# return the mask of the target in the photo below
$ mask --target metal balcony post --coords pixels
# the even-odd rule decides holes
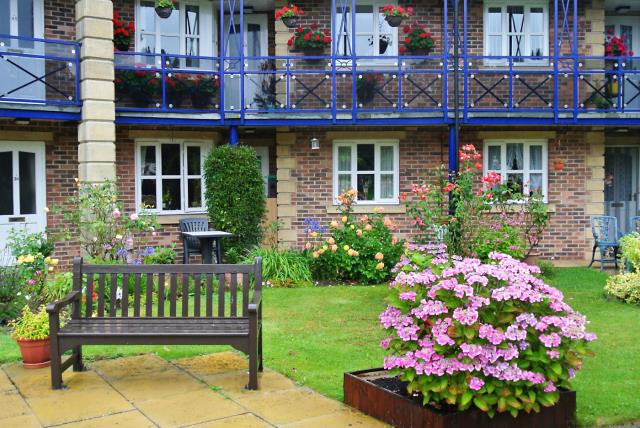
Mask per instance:
[[[463,0],[463,68],[463,105],[462,103],[463,111],[463,122],[467,120],[468,114],[467,105],[468,107],[468,76],[469,72],[468,43],[468,26],[467,28],[468,15],[467,0]]]
[[[443,20],[443,33],[442,60],[443,84],[442,97],[443,119],[447,123],[449,119],[448,112],[448,94],[449,96],[448,88],[449,66],[449,50],[448,5],[449,1],[448,0],[444,2]]]
[[[559,64],[559,51],[558,26],[558,0],[554,0],[554,40],[553,65],[554,75],[553,73],[554,83],[553,105],[554,123],[558,124],[558,114],[559,92],[558,76]]]
[[[230,126],[229,129],[229,145],[234,147],[238,145],[238,130],[237,126]]]
[[[224,0],[219,0],[219,41],[218,52],[219,58],[218,62],[220,83],[219,92],[219,110],[221,119],[224,124],[225,116],[225,74],[224,70],[225,64],[225,59],[226,44],[224,18]]]
[[[573,118],[575,122],[578,117],[579,95],[579,79],[580,65],[579,61],[578,40],[578,7],[577,0],[573,0],[573,46],[574,68],[574,73],[573,78],[574,82],[573,93],[574,97],[573,102]]]
[[[352,85],[351,89],[352,94],[351,99],[352,109],[351,122],[355,124],[357,116],[357,93],[356,89],[357,83],[357,68],[356,43],[356,0],[351,0],[350,9],[351,27],[350,31],[351,43],[351,63]]]
[[[244,20],[244,0],[240,0],[240,12],[239,10],[240,22],[239,26],[240,28],[240,47],[239,51],[240,59],[239,75],[240,79],[240,119],[241,123],[244,123],[246,105],[244,96],[245,90],[245,57],[244,50],[245,46],[244,39],[245,35]],[[236,136],[236,145],[237,143],[237,128],[235,132]],[[235,34],[237,40],[239,34]],[[233,32],[235,33],[235,27]],[[235,1],[234,4],[235,7]]]

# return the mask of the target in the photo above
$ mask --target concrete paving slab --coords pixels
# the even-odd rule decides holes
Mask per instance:
[[[79,388],[58,390],[39,397],[28,398],[27,401],[33,412],[45,426],[77,421],[118,413],[125,411],[132,410],[133,406],[116,391],[106,384],[101,388],[85,389]]]
[[[4,428],[40,428],[43,426],[41,424],[35,416],[31,414],[26,415],[18,416],[6,419],[0,419],[0,426]]]
[[[16,416],[27,415],[31,413],[27,404],[17,391],[0,393],[0,426],[3,426],[4,419],[16,417]]]
[[[156,426],[147,418],[143,414],[136,410],[130,411],[93,419],[84,420],[64,425],[64,428],[110,428],[114,427],[131,428],[152,428]]]
[[[159,397],[155,399],[141,402],[136,404],[142,413],[161,427],[176,427],[194,424],[246,413],[245,409],[233,401],[211,390],[194,391],[164,398]]]
[[[240,415],[194,425],[188,428],[270,428],[275,426],[268,423],[254,415],[249,413]]]
[[[174,395],[192,391],[207,391],[208,389],[206,385],[188,374],[175,368],[169,368],[165,372],[132,376],[125,378],[118,378],[114,380],[110,380],[112,386],[116,389],[129,400],[137,403],[143,401],[169,397]]]
[[[383,428],[390,427],[388,425],[368,416],[360,413],[352,409],[345,408],[344,410],[330,414],[301,420],[288,424],[282,425],[283,428],[315,428],[338,427],[350,427]]]
[[[0,368],[0,392],[4,392],[13,391],[16,389],[12,383],[9,378],[6,374],[3,369]]]
[[[197,376],[203,376],[222,373],[244,369],[248,369],[248,361],[243,355],[232,352],[221,352],[219,353],[175,360],[173,363]]]
[[[17,364],[5,367],[7,372],[24,397],[29,398],[43,398],[58,392],[51,389],[50,372],[50,368],[34,369],[24,369],[21,365]],[[74,372],[70,369],[63,373],[63,384],[70,390],[84,390],[100,388],[104,388],[108,386],[104,380],[96,373],[92,371]]]
[[[96,361],[90,364],[90,367],[106,377],[112,379],[126,378],[145,374],[162,372],[170,368],[170,364],[165,360],[154,354],[146,354],[144,355],[107,360]]]
[[[233,398],[256,396],[271,392],[296,388],[296,384],[291,380],[280,374],[267,369],[263,373],[259,373],[259,385],[260,389],[256,391],[248,390],[244,387],[248,382],[248,374],[246,370],[241,370],[228,373],[222,373],[214,375],[202,376],[202,380],[212,387],[219,388],[226,394]]]
[[[252,412],[274,424],[279,425],[327,414],[332,414],[342,410],[346,407],[341,403],[327,398],[315,392],[305,388],[300,388],[296,390],[280,391],[251,396],[237,398],[237,401]]]

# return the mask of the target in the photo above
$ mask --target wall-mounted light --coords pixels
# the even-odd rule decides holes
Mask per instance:
[[[312,137],[310,141],[312,150],[319,150],[320,148],[320,141],[316,136]]]
[[[630,6],[624,5],[619,5],[621,6],[617,6],[615,10],[617,14],[625,14],[629,12],[630,10]]]

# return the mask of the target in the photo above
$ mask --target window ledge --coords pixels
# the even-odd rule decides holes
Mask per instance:
[[[548,213],[554,213],[556,212],[556,208],[555,204],[544,203],[546,204]],[[492,206],[490,213],[499,213],[503,211],[497,206]],[[516,207],[520,207],[520,209],[525,205],[523,204],[518,203],[514,203],[510,205],[515,205]]]
[[[355,205],[353,208],[353,213],[358,214],[369,214],[374,213],[374,209],[379,208],[383,208],[382,214],[402,214],[406,213],[406,206],[399,204],[373,204],[371,205]],[[338,205],[329,204],[326,208],[326,212],[330,214],[338,214]]]
[[[208,216],[206,212],[198,213],[174,214],[157,214],[157,220],[158,224],[162,225],[166,225],[179,224],[180,220],[184,219],[197,218],[203,218],[203,217],[208,219]]]

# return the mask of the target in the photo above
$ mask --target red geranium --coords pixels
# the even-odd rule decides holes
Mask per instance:
[[[113,24],[113,42],[115,46],[126,47],[130,45],[133,36],[135,32],[135,27],[133,21],[126,24],[120,20],[120,16],[118,11],[114,11],[112,20]]]
[[[304,15],[304,11],[300,8],[294,5],[289,6],[285,6],[275,11],[275,19],[288,18],[297,18]]]

